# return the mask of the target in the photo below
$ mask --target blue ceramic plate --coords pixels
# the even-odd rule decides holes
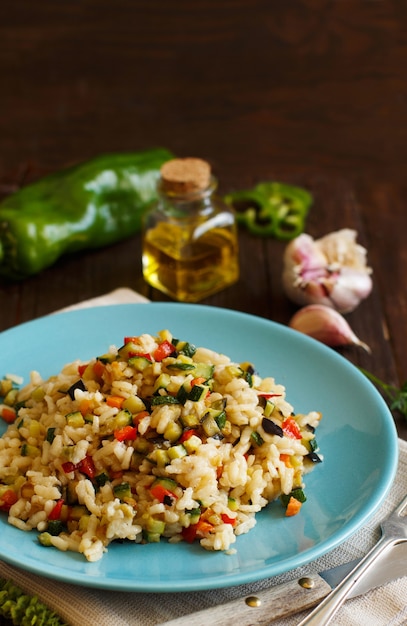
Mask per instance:
[[[272,503],[257,516],[257,525],[248,534],[238,537],[234,554],[204,551],[199,545],[162,543],[148,545],[114,544],[100,561],[90,564],[80,555],[41,547],[34,532],[25,533],[9,525],[4,515],[0,516],[0,558],[24,569],[70,583],[122,591],[191,591],[237,585],[273,576],[307,563],[337,546],[355,532],[375,512],[387,493],[396,472],[398,448],[397,436],[392,417],[380,395],[366,378],[342,356],[312,339],[268,320],[228,310],[204,306],[169,303],[150,303],[101,307],[51,315],[16,327],[0,334],[0,374],[13,373],[23,376],[26,383],[31,369],[39,371],[44,378],[57,373],[65,363],[79,358],[84,360],[105,352],[112,343],[120,347],[124,336],[145,332],[154,334],[167,327],[176,337],[228,354],[235,361],[252,361],[261,376],[270,375],[286,386],[287,397],[297,412],[322,411],[323,418],[316,435],[325,460],[306,477],[307,501],[298,516],[285,519],[280,503]]]

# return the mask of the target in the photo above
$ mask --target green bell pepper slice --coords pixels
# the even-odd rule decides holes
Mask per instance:
[[[144,151],[102,155],[88,161],[49,175],[17,191],[0,202],[0,276],[10,279],[22,279],[39,272],[55,263],[62,255],[88,249],[93,249],[112,244],[132,235],[140,230],[142,215],[148,206],[158,198],[156,186],[162,164],[173,157],[172,153],[162,147]]]
[[[300,234],[305,229],[305,221],[313,201],[312,195],[303,188],[282,183],[274,182],[261,182],[252,189],[234,192],[225,196],[224,200],[235,209],[237,222],[245,225],[252,234],[263,236],[270,236],[283,240],[292,239]]]

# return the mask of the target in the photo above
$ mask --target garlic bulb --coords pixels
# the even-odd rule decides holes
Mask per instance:
[[[357,345],[370,352],[369,346],[358,338],[353,331],[348,323],[342,315],[330,307],[316,304],[304,307],[295,313],[289,322],[289,326],[294,329],[310,336],[331,347],[336,347],[348,345]]]
[[[323,304],[335,309],[341,313],[346,313],[355,309],[362,299],[366,298],[370,293],[372,288],[371,269],[366,264],[367,250],[360,245],[356,243],[356,231],[349,229],[344,229],[331,233],[315,241],[309,234],[301,234],[290,242],[287,246],[284,254],[283,287],[287,296],[294,302],[300,305],[314,304]]]

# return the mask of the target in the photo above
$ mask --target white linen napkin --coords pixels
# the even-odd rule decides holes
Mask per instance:
[[[407,442],[399,440],[399,465],[395,481],[384,503],[370,521],[342,545],[309,565],[271,579],[236,587],[199,592],[177,593],[153,593],[123,592],[100,590],[62,583],[26,572],[0,561],[0,577],[12,580],[27,593],[37,596],[71,626],[151,626],[211,606],[218,606],[230,600],[252,594],[273,585],[302,576],[311,571],[321,571],[362,556],[373,546],[380,536],[379,529],[380,521],[386,517],[407,493]],[[331,623],[336,626],[402,626],[407,624],[407,575],[361,597],[348,600]],[[108,294],[68,307],[64,311],[82,307],[109,305],[131,302],[143,303],[149,301],[141,295],[127,288],[120,288]],[[273,626],[295,626],[301,618],[297,615],[273,622]]]

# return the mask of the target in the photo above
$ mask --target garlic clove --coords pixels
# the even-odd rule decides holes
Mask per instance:
[[[364,271],[355,270],[344,267],[342,270],[331,290],[329,296],[334,308],[342,313],[347,313],[353,311],[358,305],[361,299],[366,298],[370,293],[372,289],[372,280],[370,275]]]
[[[310,235],[303,233],[291,241],[287,246],[284,253],[283,262],[284,266],[282,279],[284,291],[289,299],[299,305],[322,304],[333,308],[341,313],[346,313],[355,309],[361,301],[369,295],[372,289],[371,269],[366,264],[366,249],[356,243],[356,231],[349,229],[341,229],[315,241]]]
[[[311,337],[331,347],[336,347],[350,345],[354,345],[359,346],[370,353],[371,351],[368,345],[360,340],[353,331],[348,323],[342,315],[332,308],[321,304],[307,305],[294,314],[289,323],[290,327]]]

